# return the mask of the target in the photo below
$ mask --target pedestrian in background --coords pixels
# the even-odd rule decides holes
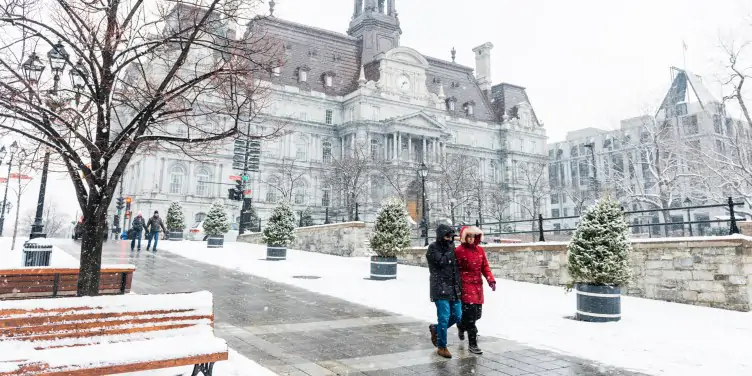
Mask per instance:
[[[146,226],[148,233],[148,240],[146,250],[149,251],[151,246],[152,240],[154,241],[154,245],[153,250],[155,253],[157,250],[157,245],[160,233],[160,229],[166,233],[166,229],[164,224],[162,220],[159,215],[158,211],[154,211],[153,215],[148,221]]]
[[[145,226],[144,220],[141,212],[138,212],[137,216],[133,219],[131,228],[130,233],[131,243],[130,247],[133,252],[136,240],[138,240],[138,251],[142,250],[141,249],[141,242],[142,232]]]
[[[462,317],[460,276],[455,256],[454,243],[455,232],[450,226],[442,224],[437,227],[436,234],[436,241],[429,245],[426,256],[430,274],[430,300],[436,304],[438,324],[430,324],[429,329],[433,345],[438,348],[437,354],[445,358],[452,358],[451,354],[447,348],[447,330],[453,325],[460,322]]]
[[[462,319],[458,326],[460,340],[464,340],[465,331],[467,332],[470,352],[476,354],[483,354],[477,343],[478,330],[475,322],[481,318],[484,300],[483,287],[483,276],[494,292],[496,288],[496,282],[491,271],[484,249],[480,246],[483,233],[480,229],[474,226],[462,227],[460,234],[460,245],[455,249],[455,253],[462,281]]]

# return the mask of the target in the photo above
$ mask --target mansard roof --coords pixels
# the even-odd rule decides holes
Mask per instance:
[[[494,110],[499,120],[502,120],[504,115],[515,116],[516,114],[516,110],[521,104],[526,103],[530,106],[534,122],[539,127],[540,123],[535,112],[524,87],[507,83],[502,83],[492,87],[491,94]]]
[[[431,57],[426,57],[430,65],[427,71],[427,84],[429,92],[439,93],[439,87],[443,84],[445,96],[457,98],[457,103],[475,102],[474,117],[480,120],[493,121],[495,117],[487,97],[477,84],[473,72],[473,68],[447,61]]]
[[[672,107],[681,102],[698,102],[703,109],[707,111],[711,105],[719,103],[703,83],[701,77],[691,72],[675,67],[671,67],[672,75],[674,78],[670,87],[658,111]]]

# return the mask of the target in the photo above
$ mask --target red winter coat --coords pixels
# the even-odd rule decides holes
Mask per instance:
[[[460,234],[461,245],[455,249],[455,253],[462,283],[462,302],[472,304],[484,304],[483,283],[482,275],[489,283],[495,283],[484,249],[479,245],[481,241],[482,231],[473,226],[462,228]],[[467,234],[472,234],[476,235],[473,243],[466,242]]]

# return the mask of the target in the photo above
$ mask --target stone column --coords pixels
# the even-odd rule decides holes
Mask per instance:
[[[340,158],[343,158],[345,154],[344,155],[345,149],[345,136],[341,136],[343,137],[340,137],[340,141],[341,149]]]
[[[356,138],[357,138],[355,133],[354,133],[350,135],[351,139],[351,151],[352,155],[355,155],[356,143]]]
[[[392,148],[393,150],[391,158],[392,160],[396,160],[397,158],[397,142],[398,137],[397,132],[394,132],[392,136]]]
[[[422,139],[422,162],[425,163],[427,158],[427,141],[425,135]]]
[[[408,162],[412,162],[412,135],[408,135],[408,139],[407,156],[407,160]]]
[[[387,160],[389,159],[389,155],[388,150],[389,152],[388,141],[388,134],[382,134],[382,140],[384,144],[383,146],[384,158],[382,159]]]
[[[397,132],[397,155],[396,159],[399,161],[403,160],[402,159],[402,136],[401,132]]]

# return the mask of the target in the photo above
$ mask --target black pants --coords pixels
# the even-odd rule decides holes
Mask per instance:
[[[476,321],[480,319],[482,315],[482,304],[473,304],[463,303],[462,308],[462,317],[460,326],[460,330],[466,331],[468,335],[469,345],[473,346],[477,346],[477,337],[478,329],[477,331]]]

